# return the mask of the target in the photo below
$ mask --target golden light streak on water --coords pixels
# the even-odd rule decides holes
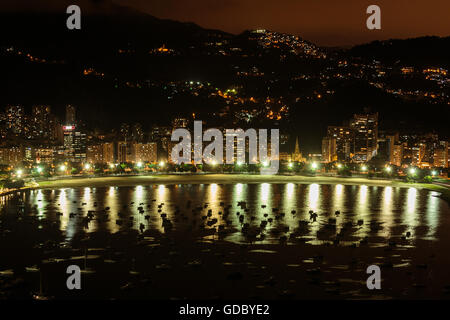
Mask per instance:
[[[320,209],[319,205],[320,195],[320,186],[317,184],[312,184],[308,186],[307,191],[306,211],[309,212],[309,210],[313,210],[313,211],[318,213],[319,215],[319,209]],[[311,234],[315,235],[319,229],[320,227],[319,222],[320,224],[320,217],[318,217],[316,222],[311,221],[310,226],[311,224]],[[308,220],[309,218],[309,214],[306,218]]]
[[[320,197],[319,192],[319,185],[317,184],[310,184],[308,188],[308,198],[307,205],[309,210],[318,211],[319,209],[319,201]]]
[[[431,238],[435,239],[436,233],[436,231],[439,225],[439,199],[438,197],[439,193],[434,191],[433,190],[427,200],[426,221],[426,225],[430,226],[428,227],[427,237],[431,237]]]
[[[235,197],[240,197],[242,195],[243,189],[243,184],[241,183],[237,183],[239,184],[236,184],[234,189],[235,193]]]
[[[392,210],[393,208],[393,188],[389,186],[388,186],[384,188],[384,189],[382,197],[382,208],[380,212],[380,220],[384,221],[383,227],[383,231],[386,236],[390,237],[391,235],[392,229],[394,226],[394,214]]]
[[[368,197],[369,189],[367,185],[361,185],[359,186],[358,195],[358,201],[357,206],[355,212],[358,220],[362,219],[364,222],[362,227],[358,233],[357,232],[358,236],[363,237],[368,236],[369,230],[368,224],[370,224],[370,211],[368,208],[369,204]]]
[[[91,189],[90,187],[86,187],[85,189],[84,187],[84,191],[82,201],[85,202],[89,202],[89,201],[91,198]]]
[[[265,204],[267,205],[268,200],[270,191],[270,184],[266,183],[262,183],[260,186],[260,201]]]
[[[155,228],[162,233],[164,233],[164,229],[162,223],[163,223],[163,219],[161,216],[162,213],[167,213],[166,211],[168,208],[168,204],[166,203],[168,200],[168,186],[162,185],[162,184],[157,187],[156,201],[152,207],[153,209],[151,213],[150,228]],[[163,204],[162,209],[161,207],[161,212],[158,212],[158,205],[161,205],[159,204]]]
[[[63,215],[60,217],[61,227],[64,231],[67,228],[69,220],[69,211],[70,209],[68,205],[67,195],[65,189],[60,189],[59,192],[58,199],[59,207],[58,205],[59,210]]]
[[[212,214],[211,218],[215,218],[218,219],[220,218],[218,214],[218,212],[222,210],[223,209],[220,205],[221,188],[215,183],[211,184],[207,187],[207,194],[206,198],[207,200],[208,206],[205,211],[207,212],[210,208],[212,210]],[[200,204],[203,206],[204,204],[205,203]]]
[[[408,231],[414,230],[416,225],[417,225],[418,219],[418,215],[416,211],[417,205],[417,189],[415,188],[409,188],[407,192],[406,207],[406,209],[403,216],[403,223],[405,223],[408,227]]]
[[[119,211],[121,210],[120,205],[118,201],[118,191],[116,187],[111,186],[107,191],[105,197],[105,201],[104,206],[106,207],[110,207],[109,214],[109,219],[106,223],[105,225],[108,231],[112,232],[116,232],[120,229],[118,225],[116,224],[116,220],[119,219],[118,214]]]

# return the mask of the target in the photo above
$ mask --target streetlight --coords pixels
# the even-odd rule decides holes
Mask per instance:
[[[88,170],[92,167],[91,166],[89,163],[86,163],[84,167],[86,169],[84,170]]]
[[[108,166],[112,169],[115,167],[113,163],[112,163]]]
[[[392,168],[390,167],[386,167],[385,169],[389,174],[392,170]]]
[[[160,167],[164,167],[165,165],[164,161],[161,161],[159,164]]]
[[[265,161],[262,163],[264,167],[267,167],[269,165],[268,161]]]
[[[143,166],[142,162],[138,162],[137,165],[138,168],[141,168]]]
[[[217,163],[214,159],[211,163],[214,167]]]
[[[237,164],[237,166],[241,166],[243,163],[240,161],[238,161]]]
[[[410,168],[408,171],[410,175],[414,175],[416,173],[416,169],[414,168]]]
[[[317,169],[318,166],[316,162],[313,162],[311,166],[313,170],[314,169]]]
[[[337,166],[337,168],[340,168],[338,169],[342,168],[342,164],[338,163]]]
[[[17,176],[20,177],[21,177],[21,176],[23,172],[21,169],[18,169],[16,172]]]
[[[293,167],[293,163],[291,162],[289,162],[288,167],[291,168]]]
[[[37,167],[37,172],[40,173],[43,171],[42,167]]]
[[[59,171],[65,171],[66,170],[66,166],[65,165],[61,165],[59,169],[61,170]]]
[[[361,168],[362,171],[367,171],[367,166],[363,165]]]
[[[431,172],[432,176],[436,176],[437,175],[437,171],[434,170]]]

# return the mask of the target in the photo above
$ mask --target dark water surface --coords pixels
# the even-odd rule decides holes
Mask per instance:
[[[283,235],[294,239],[299,237],[313,244],[322,244],[324,240],[335,237],[342,230],[351,229],[342,240],[360,240],[367,236],[378,237],[383,240],[404,235],[409,232],[417,239],[438,240],[438,228],[449,224],[449,206],[438,197],[438,193],[414,188],[310,184],[268,184],[213,184],[155,185],[141,185],[130,187],[73,188],[32,190],[24,193],[19,197],[3,197],[1,201],[3,214],[14,214],[20,209],[27,215],[34,215],[40,220],[52,220],[59,221],[61,231],[65,232],[66,240],[70,241],[81,229],[85,232],[103,231],[112,233],[130,228],[164,234],[168,230],[173,231],[190,226],[194,229],[203,224],[209,231],[222,225],[222,238],[234,242],[249,242],[248,232],[241,230],[246,223],[244,230],[258,229],[249,236],[264,243],[278,242]],[[85,218],[90,209],[96,216],[87,223]],[[316,221],[310,217],[310,209],[318,214]],[[295,233],[299,226],[299,220],[308,225]],[[107,208],[106,214],[101,217],[96,213]],[[213,238],[217,235],[210,234],[207,238]],[[267,225],[261,228],[261,221]],[[191,223],[196,219],[200,223]],[[168,226],[165,220],[170,221]]]
[[[448,204],[438,197],[439,193],[415,188],[386,187],[359,185],[297,184],[293,183],[277,184],[212,184],[170,184],[105,187],[65,188],[30,190],[0,198],[0,298],[28,299],[35,297],[102,299],[208,299],[213,298],[248,299],[253,296],[268,299],[329,299],[450,298],[450,258],[444,253],[449,251],[450,210]],[[66,267],[77,264],[82,270],[83,290],[68,290],[66,286],[67,275]],[[367,267],[374,264],[382,268],[382,290],[367,290]]]

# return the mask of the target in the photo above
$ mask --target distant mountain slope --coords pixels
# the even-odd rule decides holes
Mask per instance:
[[[429,66],[434,64],[436,65],[450,67],[450,37],[443,37],[430,36],[426,37],[421,37],[402,40],[398,39],[394,39],[383,41],[376,41],[366,44],[355,46],[346,52],[352,56],[380,60],[387,63],[401,63],[407,65],[425,65]]]
[[[55,53],[67,51],[74,52],[82,52],[88,50],[108,51],[112,48],[122,48],[130,44],[135,48],[149,49],[164,43],[174,47],[185,47],[195,43],[207,41],[212,37],[216,38],[231,37],[231,35],[221,31],[204,29],[193,23],[185,23],[157,18],[126,7],[115,6],[114,10],[98,11],[87,14],[82,11],[81,30],[67,30],[66,25],[66,20],[69,15],[64,11],[42,13],[38,14],[30,12],[0,13],[0,28],[5,31],[0,38],[0,45],[10,45],[25,46],[29,48],[51,48]]]

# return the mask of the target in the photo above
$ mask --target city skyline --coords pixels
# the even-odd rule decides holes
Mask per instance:
[[[194,119],[174,118],[169,126],[152,126],[146,133],[138,122],[130,126],[126,123],[122,124],[119,131],[97,133],[82,125],[76,117],[76,106],[66,105],[65,121],[60,121],[51,112],[51,106],[36,105],[32,107],[31,117],[25,113],[22,106],[8,106],[4,115],[0,114],[0,118],[4,125],[0,127],[4,142],[0,146],[0,164],[21,168],[26,163],[39,165],[41,163],[54,166],[67,162],[89,164],[89,170],[94,164],[111,166],[124,163],[143,164],[172,163],[172,149],[177,143],[170,140],[174,130],[182,128],[193,132]],[[342,126],[328,126],[327,131],[322,140],[321,154],[302,152],[299,147],[299,136],[293,136],[288,132],[281,130],[281,140],[280,151],[277,160],[287,162],[313,162],[342,164],[347,163],[361,164],[372,163],[374,158],[379,168],[390,165],[406,168],[412,166],[423,168],[440,168],[445,169],[449,167],[449,142],[430,132],[424,134],[400,132],[392,128],[379,128],[379,114],[355,114]],[[244,148],[243,153],[247,154],[245,164],[249,161],[249,141],[243,143]],[[295,147],[290,143],[295,137]],[[225,163],[225,153],[222,161]],[[237,159],[234,155],[234,164]],[[224,142],[226,136],[224,130]]]

